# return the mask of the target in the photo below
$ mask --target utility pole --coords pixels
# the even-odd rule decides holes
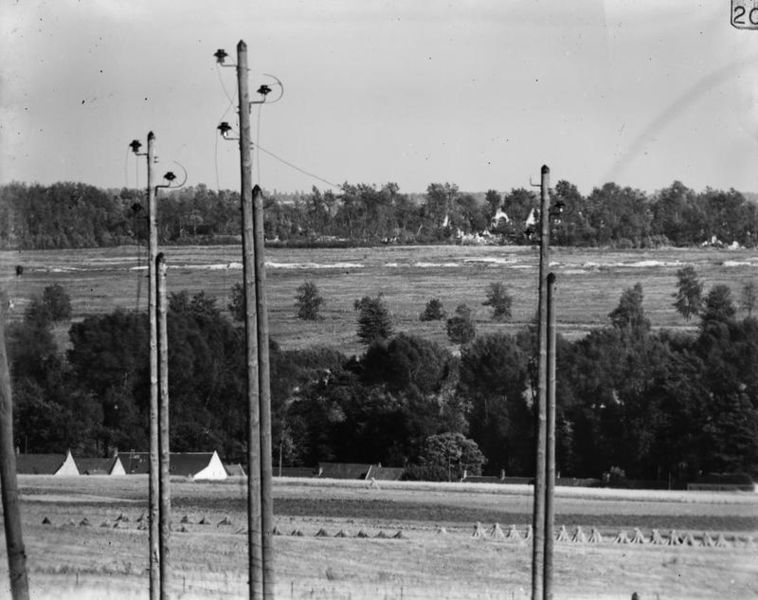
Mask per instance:
[[[241,40],[237,46],[237,73],[239,106],[242,232],[243,256],[243,283],[245,303],[245,330],[248,414],[248,529],[249,599],[256,600],[263,598],[263,571],[261,485],[261,458],[260,385],[257,306],[255,280],[255,244],[252,189],[252,169],[249,90],[248,83],[247,48],[245,42]]]
[[[150,350],[149,365],[150,394],[149,413],[150,420],[149,429],[150,463],[149,486],[149,535],[150,557],[150,600],[160,600],[160,553],[159,530],[160,478],[158,404],[158,361],[157,338],[156,291],[156,262],[158,247],[156,193],[153,171],[153,166],[155,159],[155,135],[151,130],[147,138],[147,178],[148,200],[148,303],[149,331],[150,335],[149,346]]]
[[[29,596],[25,549],[23,540],[19,498],[17,482],[16,459],[13,435],[13,407],[10,375],[7,358],[5,339],[5,319],[9,300],[3,292],[0,296],[0,480],[6,547],[8,562],[11,596],[12,600],[28,600]]]
[[[257,184],[253,190],[253,210],[255,253],[255,283],[256,287],[259,361],[260,439],[262,530],[263,590],[265,600],[274,599],[273,538],[272,457],[269,337],[264,246],[264,223],[263,196],[260,188]]]
[[[552,584],[553,576],[554,518],[554,494],[556,471],[555,460],[556,428],[556,304],[555,299],[556,277],[552,272],[547,275],[547,392],[546,415],[546,473],[545,496],[545,531],[544,554],[544,600],[552,600],[553,596]]]
[[[539,270],[539,317],[538,340],[539,346],[536,450],[533,513],[532,593],[532,600],[543,600],[543,591],[545,528],[545,492],[546,458],[547,352],[547,272],[549,265],[549,171],[547,164],[541,167],[540,200],[540,247]]]
[[[166,279],[167,267],[163,252],[156,256],[157,296],[156,304],[157,308],[159,396],[159,436],[160,470],[159,485],[160,499],[159,522],[160,594],[161,600],[168,600],[171,576],[170,550],[169,550],[171,510],[170,489],[169,409],[168,364],[167,303]]]

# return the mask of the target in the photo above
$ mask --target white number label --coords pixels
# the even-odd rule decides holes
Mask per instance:
[[[731,23],[734,27],[742,29],[758,29],[758,0],[731,0]]]

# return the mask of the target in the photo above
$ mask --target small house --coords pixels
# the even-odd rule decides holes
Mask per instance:
[[[78,476],[80,473],[73,457],[69,449],[65,454],[18,454],[16,457],[16,469],[18,474],[29,475]]]

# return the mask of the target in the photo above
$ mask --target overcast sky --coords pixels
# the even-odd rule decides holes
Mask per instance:
[[[253,135],[261,147],[331,183],[398,183],[402,192],[423,192],[430,182],[455,182],[463,191],[507,190],[537,181],[542,163],[550,165],[553,181],[568,179],[586,193],[608,180],[653,192],[677,179],[698,190],[708,186],[758,192],[758,31],[738,30],[729,25],[730,0],[659,0],[483,1],[228,0],[224,2],[145,0],[0,0],[1,129],[0,182],[80,181],[109,188],[145,184],[145,164],[127,154],[129,141],[155,131],[161,172],[187,167],[188,183],[236,189],[240,186],[237,143],[219,140],[215,128],[222,117],[236,125],[235,69],[216,67],[213,52],[224,47],[234,63],[237,41],[248,43],[252,90],[266,82],[279,92],[267,72],[284,82],[282,100],[252,111]],[[265,188],[292,191],[327,186],[261,153],[252,178]]]

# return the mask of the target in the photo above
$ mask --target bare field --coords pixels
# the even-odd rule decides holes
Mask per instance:
[[[278,479],[274,482],[276,535],[274,539],[277,598],[525,599],[529,597],[531,542],[492,536],[473,537],[477,519],[488,533],[496,520],[507,533],[513,524],[523,537],[531,518],[531,488],[524,486],[466,486],[459,484],[382,483],[378,489],[363,482]],[[629,598],[634,590],[643,598],[746,598],[758,596],[758,494],[655,492],[558,488],[556,528],[574,518],[570,531],[579,525],[588,533],[596,525],[604,538],[600,543],[557,542],[555,548],[555,598]],[[26,544],[34,598],[144,598],[147,590],[147,533],[145,525],[147,482],[145,477],[87,477],[64,479],[28,475],[20,478]],[[198,484],[178,479],[172,481],[173,522],[171,544],[174,595],[178,598],[245,598],[247,546],[244,481]],[[667,537],[674,528],[681,534],[724,536],[726,547],[614,544],[612,540],[622,528],[630,534],[638,526],[648,540],[655,526]],[[7,582],[6,561],[2,555],[0,578]]]
[[[514,331],[530,320],[535,312],[538,257],[536,248],[524,247],[425,246],[340,249],[268,249],[266,254],[271,334],[286,349],[322,344],[338,346],[348,352],[359,352],[353,301],[364,295],[384,294],[398,331],[414,332],[447,345],[443,323],[419,323],[418,316],[428,299],[439,296],[449,313],[461,302],[472,307],[479,332],[498,330]],[[758,257],[753,250],[702,249],[613,250],[554,248],[550,266],[558,275],[559,330],[572,338],[607,322],[607,314],[616,306],[621,292],[639,281],[644,285],[646,311],[654,327],[683,328],[695,326],[681,318],[671,306],[678,268],[692,264],[708,287],[721,283],[731,286],[736,299],[745,281],[758,278]],[[144,246],[79,250],[53,251],[5,251],[0,253],[0,281],[14,300],[15,314],[20,317],[29,298],[54,282],[64,286],[72,298],[75,320],[87,314],[109,312],[118,307],[145,309],[147,288]],[[203,291],[218,298],[220,307],[226,307],[230,288],[242,279],[241,250],[236,246],[182,246],[163,248],[169,262],[169,290]],[[293,308],[295,289],[305,280],[314,280],[324,297],[323,320],[312,323],[297,320]],[[489,321],[489,309],[481,305],[488,282],[504,280],[514,298],[512,322],[503,325]],[[15,278],[15,265],[24,265],[24,275]]]

